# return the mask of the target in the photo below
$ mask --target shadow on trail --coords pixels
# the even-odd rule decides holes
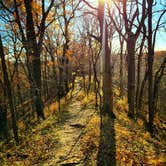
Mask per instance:
[[[97,165],[100,166],[116,166],[116,149],[115,134],[114,123],[114,119],[107,116],[103,116],[102,118],[100,132],[100,136],[99,149],[97,159]]]
[[[57,112],[54,119],[55,119],[55,124],[58,124],[60,127],[60,125],[64,125],[70,118],[71,120],[71,115],[69,111],[67,109],[66,111],[66,107],[65,110],[60,110],[62,111]]]

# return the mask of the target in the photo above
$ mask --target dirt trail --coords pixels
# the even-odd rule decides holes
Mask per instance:
[[[49,149],[49,150],[53,157],[43,163],[43,165],[51,165],[49,166],[56,165],[63,165],[71,163],[75,164],[79,163],[80,166],[80,162],[84,157],[81,152],[80,149],[79,143],[79,139],[81,136],[85,128],[87,123],[93,115],[94,114],[94,110],[92,109],[83,109],[80,101],[76,101],[74,100],[67,106],[67,110],[64,111],[68,114],[66,118],[67,118],[64,123],[56,128],[57,131],[56,131],[59,137],[58,144],[58,148],[56,149]]]

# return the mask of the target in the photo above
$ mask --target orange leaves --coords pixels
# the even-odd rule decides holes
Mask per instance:
[[[8,29],[10,28],[9,24],[5,24],[5,29],[9,30]]]
[[[71,61],[73,60],[72,56],[73,52],[72,50],[67,50],[66,55],[66,56],[70,62]]]
[[[34,1],[33,0],[31,6],[32,4],[32,10],[38,13],[39,14],[41,14],[42,8],[41,10],[41,5],[38,3],[40,2]]]
[[[142,119],[138,119],[137,122],[139,126],[143,126],[144,125],[144,121]]]
[[[116,89],[113,89],[114,94],[117,96],[121,95],[120,94],[120,90],[118,88],[114,88]]]
[[[17,16],[15,11],[13,14],[14,19],[17,19]]]
[[[27,12],[26,11],[25,7],[23,3],[21,3],[20,8],[21,12],[23,13]]]
[[[47,64],[48,67],[50,67],[54,65],[54,63],[52,61],[48,61]]]
[[[50,10],[50,11],[46,19],[46,22],[49,23],[53,21],[55,22],[53,23],[51,23],[53,24],[51,25],[56,24],[55,17],[55,11],[54,10]]]
[[[16,24],[14,24],[13,27],[13,32],[16,33],[18,29],[18,25]]]

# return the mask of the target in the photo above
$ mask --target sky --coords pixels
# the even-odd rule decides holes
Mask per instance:
[[[161,30],[157,32],[157,34],[155,46],[155,51],[166,50],[166,29],[165,31]],[[166,5],[166,1],[164,0],[156,0],[157,4],[155,9],[154,7],[154,10],[158,10],[162,8],[164,7],[160,5],[159,1],[163,1],[161,2]],[[98,1],[99,0],[87,0],[90,4],[95,5],[97,5]],[[156,22],[155,18],[157,19],[159,15],[156,14],[154,17],[153,23],[155,26],[155,20]],[[163,20],[161,21],[165,20],[166,22],[166,12],[164,16],[163,15]],[[108,2],[112,0],[104,0]],[[165,26],[166,28],[166,24],[165,22]]]
[[[166,32],[158,32],[156,41],[155,50],[157,51],[166,50]]]

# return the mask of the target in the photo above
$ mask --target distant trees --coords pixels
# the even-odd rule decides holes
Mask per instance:
[[[62,55],[59,58],[59,76],[58,87],[59,99],[67,94],[69,90],[69,84],[71,76],[70,70],[69,67],[69,60],[71,52],[70,48],[71,32],[71,26],[72,22],[75,17],[75,14],[78,9],[79,5],[81,1],[80,0],[76,1],[75,0],[69,1],[65,0],[61,0],[59,6],[60,10],[57,9],[57,20],[58,20],[61,33],[62,43],[62,53],[61,51]]]

